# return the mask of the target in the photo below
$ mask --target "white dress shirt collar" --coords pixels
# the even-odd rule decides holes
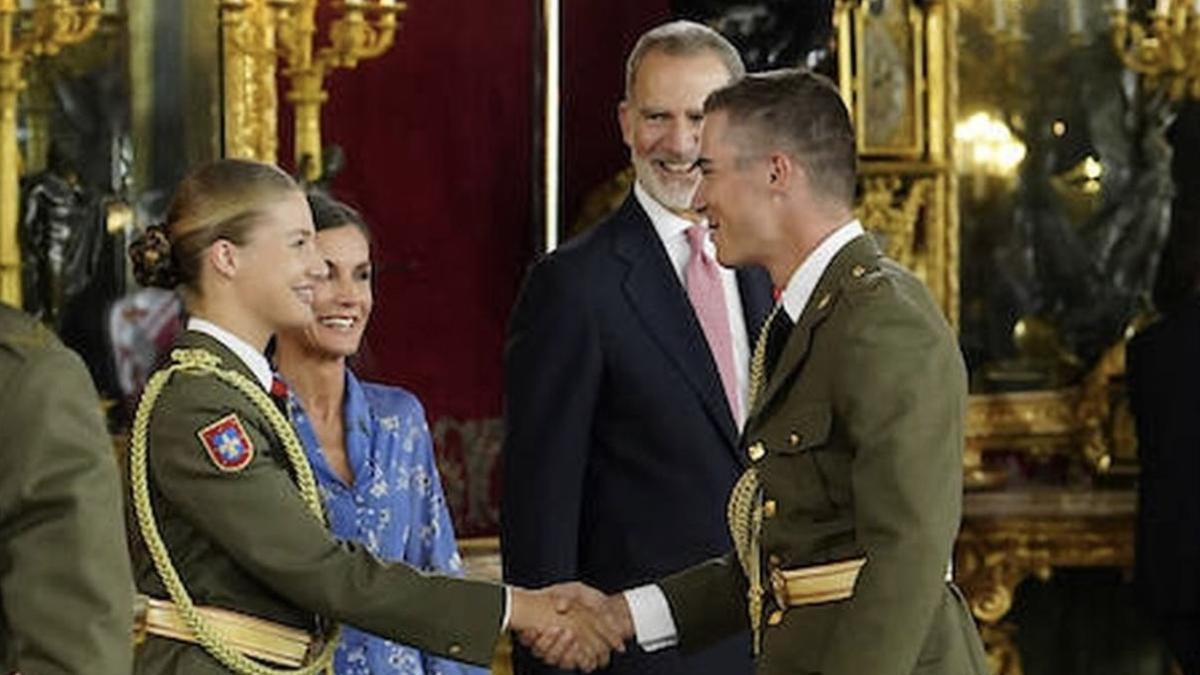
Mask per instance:
[[[839,251],[851,241],[865,232],[860,222],[856,219],[847,223],[831,233],[814,249],[791,276],[782,295],[783,306],[789,318],[795,323],[799,318],[827,267]]]
[[[265,355],[248,343],[232,333],[211,322],[195,317],[190,317],[187,322],[186,329],[208,335],[219,342],[235,354],[250,370],[266,391],[270,392],[273,379],[273,371]]]
[[[635,197],[649,218],[660,239],[665,243],[670,242],[676,238],[683,236],[685,231],[695,223],[675,213],[661,204],[648,193],[639,182],[635,180],[634,191]]]

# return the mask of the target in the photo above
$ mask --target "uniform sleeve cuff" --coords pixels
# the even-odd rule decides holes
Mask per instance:
[[[502,620],[499,632],[503,633],[508,631],[511,617],[512,605],[512,587],[505,585],[504,590],[503,605]]]
[[[647,653],[675,646],[678,642],[677,628],[664,593],[657,585],[647,585],[628,590],[623,593],[631,614],[639,646]]]

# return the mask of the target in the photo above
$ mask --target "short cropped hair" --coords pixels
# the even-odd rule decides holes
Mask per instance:
[[[727,115],[731,127],[748,135],[746,140],[759,146],[756,150],[764,150],[763,145],[784,150],[805,168],[811,186],[820,194],[844,206],[852,206],[855,194],[857,163],[855,136],[849,113],[837,88],[828,78],[804,69],[783,69],[764,73],[749,75],[710,94],[705,103],[705,116],[720,111]]]
[[[729,72],[732,81],[745,75],[745,68],[740,55],[734,46],[718,32],[702,24],[685,20],[677,20],[655,27],[641,36],[629,54],[626,65],[625,95],[627,99],[631,96],[639,67],[646,55],[652,52],[660,52],[674,56],[691,56],[708,52],[718,57]]]

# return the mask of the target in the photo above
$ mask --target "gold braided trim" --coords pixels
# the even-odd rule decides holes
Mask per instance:
[[[172,365],[157,371],[147,383],[136,412],[131,437],[129,461],[133,504],[138,526],[151,558],[178,612],[201,646],[226,668],[240,675],[316,675],[330,668],[340,636],[340,629],[335,628],[319,654],[307,665],[293,669],[276,669],[259,664],[231,645],[227,636],[210,622],[194,603],[174,565],[159,531],[151,503],[149,490],[147,441],[149,420],[155,404],[170,378],[177,372],[212,375],[239,391],[266,416],[272,429],[280,440],[294,472],[301,496],[312,515],[324,523],[324,513],[314,477],[299,439],[289,422],[258,383],[236,371],[220,367],[220,358],[203,349],[179,349],[172,352]]]
[[[837,562],[792,569],[774,569],[771,574],[772,589],[776,603],[780,608],[784,609],[847,599],[853,596],[859,573],[866,562],[865,556],[853,559]]]
[[[198,613],[224,634],[230,645],[246,655],[267,663],[295,668],[304,664],[312,646],[313,638],[307,631],[221,608],[200,606],[196,608]],[[195,634],[187,625],[174,604],[168,601],[142,596],[140,605],[145,610],[138,617],[141,631],[147,634],[193,643],[197,642]]]
[[[770,327],[783,305],[781,301],[776,303],[762,325],[757,336],[749,367],[749,380],[747,410],[747,418],[753,410],[757,399],[761,394],[761,390],[765,385],[765,349]]]
[[[749,618],[753,636],[754,653],[758,655],[761,645],[761,628],[764,591],[761,572],[761,554],[759,544],[762,525],[762,493],[757,469],[752,467],[745,471],[733,489],[727,507],[727,518],[737,554],[749,583],[747,594]],[[757,400],[765,386],[765,348],[771,325],[782,306],[782,302],[777,302],[764,321],[757,335],[749,367],[749,386],[747,406],[747,420],[754,413]]]
[[[754,641],[754,652],[758,655],[761,644],[761,627],[764,591],[762,580],[760,538],[762,523],[762,492],[757,469],[752,466],[745,471],[732,490],[727,507],[727,518],[737,554],[748,581],[748,613]]]

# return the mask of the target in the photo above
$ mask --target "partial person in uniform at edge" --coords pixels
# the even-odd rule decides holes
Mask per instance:
[[[145,638],[134,656],[136,674],[257,673],[264,664],[315,673],[330,662],[337,642],[331,624],[347,624],[436,655],[479,665],[488,664],[503,628],[555,638],[546,658],[588,671],[606,662],[609,648],[621,643],[578,612],[558,612],[554,595],[420,572],[409,565],[382,562],[364,546],[336,540],[325,527],[318,490],[300,439],[269,395],[274,375],[263,352],[272,335],[311,324],[315,286],[327,277],[327,267],[316,251],[311,213],[303,194],[291,178],[273,166],[241,160],[222,160],[200,167],[180,184],[163,227],[150,228],[130,249],[140,283],[180,290],[190,318],[167,363],[150,378],[139,404],[130,441],[131,507],[141,535],[135,545],[135,580],[147,604],[140,628]]]
[[[750,465],[733,490],[728,510],[735,551],[610,600],[610,607],[643,646],[694,650],[725,635],[751,627],[759,675],[983,675],[988,672],[980,640],[964,598],[950,580],[949,564],[961,513],[966,374],[955,336],[926,288],[912,274],[884,256],[853,215],[856,174],[855,141],[849,115],[834,84],[808,71],[787,70],[748,77],[708,97],[700,163],[703,175],[695,206],[709,217],[721,265],[762,264],[783,292],[752,356],[752,397],[741,447]]]
[[[463,571],[453,528],[434,458],[433,447],[423,408],[415,395],[399,387],[360,381],[346,364],[359,350],[373,308],[371,241],[367,224],[355,210],[323,194],[307,194],[315,228],[317,250],[326,267],[328,276],[314,284],[312,324],[277,334],[274,360],[286,385],[289,416],[305,448],[335,537],[358,543],[382,560],[403,562],[421,570],[461,577]],[[333,664],[336,675],[483,675],[488,671],[432,656],[413,648],[346,626]]]
[[[0,304],[0,643],[0,672],[34,675],[129,675],[132,661],[131,633],[133,592],[121,506],[121,488],[112,443],[104,423],[98,396],[83,361],[38,321],[8,305]]]
[[[725,502],[745,463],[735,444],[745,417],[750,336],[756,333],[771,303],[770,281],[763,269],[726,270],[717,265],[707,228],[689,207],[700,176],[696,167],[705,96],[745,73],[735,47],[714,31],[697,23],[678,21],[656,27],[640,37],[627,59],[625,95],[617,114],[637,182],[619,210],[595,228],[541,259],[530,271],[512,315],[506,349],[504,475],[502,542],[505,578],[512,583],[535,586],[576,579],[611,593],[726,552],[731,544],[725,524]],[[688,675],[737,675],[751,672],[749,639],[744,633],[691,656],[670,651],[650,655],[636,648],[615,658],[610,672]],[[518,672],[541,672],[527,654],[517,653]]]
[[[1163,318],[1134,336],[1126,350],[1131,404],[1136,423],[1140,469],[1135,575],[1138,597],[1186,675],[1200,675],[1200,489],[1200,426],[1195,422],[1200,408],[1200,305],[1200,275],[1193,276],[1191,293],[1165,308]]]

